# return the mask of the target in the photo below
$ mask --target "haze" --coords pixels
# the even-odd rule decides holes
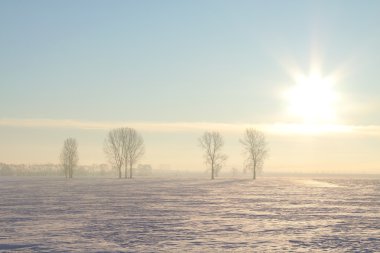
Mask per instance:
[[[209,1],[191,2],[160,1],[0,1],[0,163],[58,163],[63,141],[68,135],[78,140],[79,164],[107,163],[102,147],[109,129],[126,126],[135,128],[145,137],[146,153],[142,162],[157,167],[161,164],[168,164],[174,169],[200,171],[205,169],[197,138],[206,130],[218,130],[225,138],[225,152],[229,156],[224,168],[242,168],[244,159],[239,141],[246,127],[258,128],[266,133],[270,154],[264,169],[268,172],[378,173],[380,145],[379,84],[380,46],[380,2],[376,1]]]

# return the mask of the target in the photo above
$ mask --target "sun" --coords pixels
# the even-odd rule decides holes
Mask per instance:
[[[336,115],[335,104],[337,100],[337,95],[334,89],[334,82],[332,77],[321,77],[320,75],[312,74],[314,75],[304,76],[302,75],[297,78],[295,86],[290,89],[286,94],[286,97],[288,101],[288,112],[294,117],[306,124],[316,124],[331,123],[336,120]]]

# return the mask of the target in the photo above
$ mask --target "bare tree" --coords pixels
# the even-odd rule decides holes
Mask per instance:
[[[65,176],[67,178],[72,178],[73,176],[73,170],[77,165],[79,159],[78,156],[77,147],[77,143],[75,139],[73,138],[69,138],[64,141],[64,144],[63,149],[60,156],[61,163],[64,170]]]
[[[121,178],[121,169],[124,164],[125,175],[124,173],[125,178],[128,178],[128,165],[129,167],[129,178],[132,178],[133,174],[133,167],[142,156],[145,150],[144,146],[144,142],[142,137],[135,129],[129,128],[119,128],[110,131],[105,142],[105,147],[104,149],[111,163],[117,169],[119,174],[119,178]]]
[[[211,172],[211,179],[214,179],[216,175],[217,176],[223,165],[223,164],[227,158],[227,156],[221,152],[221,150],[224,144],[223,138],[219,132],[214,131],[212,132],[205,132],[199,139],[199,144],[201,147],[205,152],[204,156],[205,158],[205,162],[207,166],[210,166]]]
[[[240,139],[240,143],[243,145],[243,149],[246,156],[246,169],[251,170],[253,174],[253,179],[256,179],[257,172],[261,171],[263,167],[265,159],[268,153],[267,149],[267,145],[264,133],[261,132],[255,129],[250,128],[246,130],[242,139]]]
[[[145,152],[144,142],[142,137],[135,129],[129,128],[125,128],[125,153],[124,151],[125,159],[125,163],[126,169],[127,167],[127,163],[129,162],[129,178],[133,178],[133,168],[134,166],[144,154]],[[127,178],[127,168],[126,170],[126,175],[125,175]]]
[[[118,172],[118,177],[121,178],[121,168],[123,164],[124,160],[124,149],[125,151],[124,144],[123,130],[124,129],[120,128],[118,129],[114,129],[109,132],[104,143],[104,150],[111,164]]]

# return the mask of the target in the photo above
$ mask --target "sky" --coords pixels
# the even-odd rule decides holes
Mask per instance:
[[[380,5],[379,1],[125,1],[12,1],[0,0],[0,163],[58,163],[64,139],[72,136],[78,140],[80,164],[107,163],[103,148],[105,136],[110,129],[121,127],[135,127],[145,139],[146,153],[141,162],[181,170],[204,170],[203,157],[197,139],[205,131],[219,131],[225,139],[224,152],[229,156],[224,170],[244,167],[244,158],[239,140],[247,127],[257,128],[265,133],[270,151],[264,170],[272,172],[339,173],[380,173],[380,101],[377,96],[380,92],[380,57]]]

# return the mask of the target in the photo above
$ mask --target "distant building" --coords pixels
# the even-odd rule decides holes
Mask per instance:
[[[152,168],[150,164],[139,164],[137,167],[136,171],[136,175],[139,176],[148,176],[152,175]]]

